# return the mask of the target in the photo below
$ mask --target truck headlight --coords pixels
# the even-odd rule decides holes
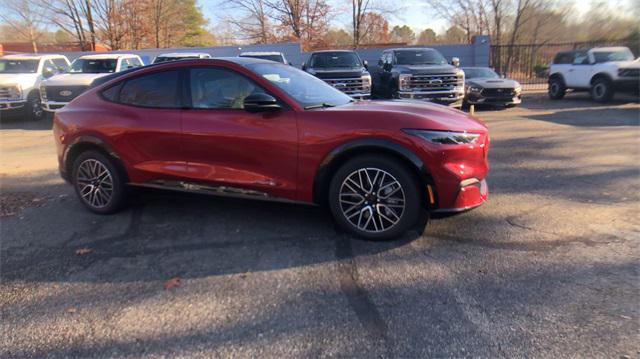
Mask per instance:
[[[17,84],[8,87],[8,97],[11,99],[16,100],[20,100],[22,97],[22,90],[21,85]]]
[[[41,85],[40,88],[40,93],[41,101],[45,102],[47,101],[46,90],[45,86],[43,85]]]
[[[478,93],[482,91],[482,88],[478,86],[473,85],[469,85],[468,87],[467,85],[467,92],[470,93]]]
[[[367,90],[370,89],[372,80],[371,81],[371,76],[368,74],[361,76],[362,84],[363,88]]]
[[[410,74],[400,74],[398,78],[399,83],[398,84],[398,88],[401,90],[409,90],[410,88],[410,84],[412,75]]]
[[[436,144],[447,145],[453,145],[474,144],[480,136],[479,134],[466,132],[444,131],[423,130],[409,129],[403,129],[404,132],[421,138]]]

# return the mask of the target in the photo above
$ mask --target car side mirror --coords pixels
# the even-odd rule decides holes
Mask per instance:
[[[56,70],[53,68],[49,67],[45,67],[43,70],[43,77],[45,78],[49,78],[55,75],[56,74]]]
[[[268,94],[262,93],[256,93],[248,96],[244,99],[243,106],[246,111],[254,113],[258,112],[262,112],[275,111],[280,110],[282,107],[274,97]]]
[[[452,57],[451,61],[451,65],[456,66],[454,67],[459,67],[460,65],[460,59],[457,57]]]
[[[306,71],[307,67],[305,63],[303,63],[301,67],[302,70],[305,71]]]
[[[386,71],[390,71],[392,68],[392,64],[390,63],[384,63],[383,68]]]
[[[289,67],[290,66],[293,66],[292,62],[288,62]]]
[[[367,60],[363,60],[363,67],[368,70],[368,62]]]

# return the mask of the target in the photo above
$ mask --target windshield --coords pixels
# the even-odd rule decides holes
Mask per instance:
[[[623,49],[625,50],[609,51],[597,51],[593,53],[596,63],[600,63],[612,61],[633,61],[634,59],[633,55],[629,49]]]
[[[284,61],[281,55],[242,55],[239,57],[244,57],[261,59],[268,60],[281,63],[284,63]]]
[[[362,64],[359,58],[355,53],[349,52],[325,52],[321,53],[317,53],[312,56],[310,64],[310,68],[316,68],[357,67],[361,67]]]
[[[492,70],[488,68],[463,68],[463,70],[467,79],[480,78],[498,78],[500,77],[497,73]]]
[[[273,84],[285,92],[303,107],[320,106],[318,105],[336,106],[343,105],[353,101],[350,97],[337,90],[314,76],[295,68],[281,64],[272,64],[262,63],[260,64],[248,64],[247,67],[254,72],[268,80]]]
[[[18,60],[0,59],[0,73],[36,73],[38,68],[39,60]]]
[[[112,73],[116,71],[117,63],[117,59],[76,59],[71,66],[70,73]]]
[[[403,50],[401,51],[396,51],[395,54],[396,60],[396,64],[401,65],[432,65],[447,64],[446,59],[438,52],[434,50]]]
[[[155,59],[153,63],[157,63],[173,61],[185,59],[198,59],[199,57],[198,55],[194,55],[192,56],[178,56],[174,57],[166,56],[160,56]]]

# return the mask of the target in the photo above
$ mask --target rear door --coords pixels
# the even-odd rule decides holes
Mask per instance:
[[[252,113],[243,110],[243,99],[251,94],[266,92],[262,87],[240,73],[228,68],[210,66],[189,69],[189,82],[190,102],[183,114],[183,149],[188,168],[189,176],[196,182],[204,182],[212,186],[219,187],[223,186],[234,192],[250,191],[251,195],[266,195],[284,198],[295,199],[296,192],[298,151],[297,126],[295,111],[285,110],[274,112]]]

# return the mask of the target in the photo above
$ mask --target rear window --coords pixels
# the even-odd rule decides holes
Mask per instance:
[[[172,70],[143,75],[127,80],[109,88],[102,92],[104,98],[111,101],[136,106],[158,108],[181,108],[179,78],[179,70]]]

